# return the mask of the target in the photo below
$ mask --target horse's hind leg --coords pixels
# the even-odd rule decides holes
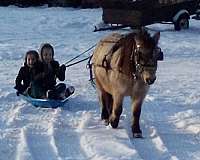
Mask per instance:
[[[122,109],[123,97],[122,97],[118,95],[113,97],[113,101],[112,112],[109,119],[110,123],[113,128],[117,128],[118,126],[119,121],[121,113],[122,113]]]
[[[99,99],[101,107],[101,119],[104,120],[106,125],[110,124],[109,123],[109,118],[112,111],[112,106],[113,102],[112,95],[107,92],[103,89],[102,84],[101,85],[99,78],[98,80],[98,76],[96,76],[96,84],[98,92]]]
[[[102,108],[101,115],[101,119],[105,121],[106,124],[110,123],[109,122],[109,117],[111,113],[112,107],[112,100],[113,102],[112,97],[113,96],[108,93],[104,91],[101,91],[100,95],[99,96]]]

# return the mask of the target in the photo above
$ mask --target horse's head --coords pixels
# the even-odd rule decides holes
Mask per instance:
[[[135,37],[135,42],[134,59],[136,67],[136,72],[137,76],[141,76],[141,77],[145,83],[149,85],[153,84],[156,79],[157,61],[159,60],[163,60],[163,54],[161,50],[157,45],[160,37],[160,32],[155,33],[151,38],[150,34],[145,30],[141,30]]]

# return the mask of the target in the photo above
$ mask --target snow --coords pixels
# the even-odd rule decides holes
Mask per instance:
[[[161,36],[159,44],[164,53],[164,61],[159,63],[156,82],[152,85],[143,105],[141,119],[141,127],[143,131],[144,139],[136,139],[132,138],[131,127],[131,116],[130,99],[126,98],[123,105],[124,109],[117,129],[113,129],[109,126],[105,126],[100,119],[100,110],[96,91],[91,85],[89,81],[89,72],[86,68],[86,61],[68,68],[66,72],[66,83],[70,85],[74,85],[76,89],[75,93],[64,108],[51,109],[35,108],[15,95],[14,85],[14,81],[19,69],[23,62],[25,52],[30,49],[39,49],[41,43],[48,42],[54,46],[55,50],[55,57],[61,64],[86,50],[90,47],[95,44],[103,37],[112,31],[97,32],[93,32],[94,25],[100,23],[102,13],[101,9],[46,8],[47,7],[31,8],[19,8],[11,6],[12,7],[0,7],[0,85],[0,160],[42,160],[46,159],[51,160],[137,160],[200,160],[200,88],[199,84],[200,80],[200,35],[200,21],[190,20],[190,29],[179,32],[173,30],[173,25],[155,24],[148,27],[153,34],[156,31],[161,31]],[[126,32],[131,31],[128,29],[124,29],[117,32]],[[80,58],[86,58],[91,52],[90,52]]]

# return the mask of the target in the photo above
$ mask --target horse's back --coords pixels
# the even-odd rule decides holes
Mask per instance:
[[[100,43],[98,43],[93,55],[92,62],[97,65],[101,65],[106,55],[108,55],[108,56],[112,54],[112,51],[115,45],[122,39],[123,35],[122,35],[118,33],[112,33],[101,40],[98,42]]]

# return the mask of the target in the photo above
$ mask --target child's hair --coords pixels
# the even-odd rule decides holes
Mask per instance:
[[[41,45],[40,52],[40,57],[43,62],[43,56],[42,53],[43,55],[43,51],[46,47],[47,48],[52,50],[52,57],[54,57],[54,50],[52,45],[48,43],[45,43]]]
[[[25,59],[25,64],[27,64],[27,59],[28,55],[33,55],[36,59],[36,61],[39,61],[39,55],[37,51],[35,50],[30,50],[26,52]]]

